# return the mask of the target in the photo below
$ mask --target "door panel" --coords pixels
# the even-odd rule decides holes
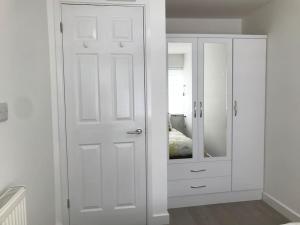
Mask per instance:
[[[121,17],[117,18],[114,18],[113,21],[113,40],[116,41],[132,41],[133,30],[132,29],[132,20],[125,17]]]
[[[84,210],[102,210],[102,203],[103,205],[102,198],[103,198],[102,193],[103,181],[101,172],[102,168],[102,151],[100,145],[80,145],[81,156],[82,178],[82,191],[81,195],[82,197],[81,208]]]
[[[100,120],[99,96],[99,82],[98,84],[99,76],[98,59],[98,55],[94,54],[78,54],[77,58],[78,62],[78,79],[77,81],[79,86],[78,89],[78,107],[79,115],[80,122],[99,122]],[[90,87],[87,90],[86,87]]]
[[[234,100],[233,137],[233,190],[236,191],[262,189],[263,185],[264,145],[265,110],[265,84],[266,62],[266,40],[262,39],[236,39],[234,42]]]
[[[70,219],[72,225],[141,225],[146,224],[146,170],[145,137],[145,97],[144,76],[143,9],[139,7],[76,5],[63,5],[62,10],[64,29],[63,37],[66,113],[67,142],[69,175]],[[142,133],[127,133],[141,128]]]
[[[135,181],[134,177],[135,171],[135,166],[134,162],[135,154],[135,148],[134,143],[116,143],[115,146],[117,157],[117,166],[116,187],[117,201],[116,208],[128,208],[135,207]]]
[[[133,120],[133,101],[134,103],[133,96],[133,64],[132,55],[114,55],[112,59],[113,63],[112,67],[114,83],[113,87],[114,93],[114,108],[116,120]]]

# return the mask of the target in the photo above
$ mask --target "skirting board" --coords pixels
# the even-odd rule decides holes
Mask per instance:
[[[148,221],[148,225],[165,225],[169,224],[169,214],[167,211],[166,213],[158,214],[153,215],[151,219],[150,217],[150,221]]]
[[[262,199],[262,190],[254,190],[252,191],[248,191],[232,192],[224,193],[210,194],[195,196],[170,197],[168,203],[168,207],[169,209],[174,208],[179,208],[195,206],[209,205],[216,204],[226,203],[239,202],[245,201],[260,200]]]
[[[272,196],[267,193],[263,193],[263,200],[269,205],[283,215],[293,222],[299,222],[300,220],[300,214],[296,212]]]
[[[149,220],[147,224],[150,225],[168,225],[169,223],[169,213],[165,213],[161,214],[153,215],[153,217]],[[57,223],[55,224],[57,225],[64,225],[60,222],[59,222]]]

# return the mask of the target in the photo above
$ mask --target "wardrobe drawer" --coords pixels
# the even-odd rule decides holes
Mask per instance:
[[[171,197],[179,196],[192,195],[197,195],[213,193],[230,192],[231,190],[231,177],[219,177],[215,178],[207,178],[191,180],[169,181],[168,184],[168,196]]]
[[[169,164],[168,167],[168,180],[193,179],[196,179],[209,177],[213,177],[230,176],[231,174],[231,161],[215,161],[213,162],[189,163],[181,164]]]

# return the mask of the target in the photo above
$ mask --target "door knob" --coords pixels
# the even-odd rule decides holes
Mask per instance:
[[[143,133],[143,130],[142,129],[138,129],[134,131],[128,131],[127,134],[134,135],[139,135]]]

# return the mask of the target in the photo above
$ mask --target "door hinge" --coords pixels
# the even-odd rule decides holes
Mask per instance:
[[[70,199],[67,199],[67,208],[70,209]]]
[[[60,22],[60,32],[63,33],[63,24],[64,23]]]

